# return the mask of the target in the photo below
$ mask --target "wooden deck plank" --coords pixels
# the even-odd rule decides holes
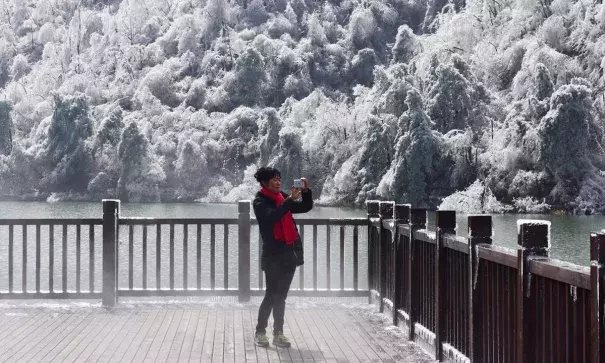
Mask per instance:
[[[99,357],[96,363],[106,363],[111,361],[111,359],[118,350],[122,343],[126,338],[131,330],[138,327],[139,314],[132,313],[123,318],[123,323],[120,329],[116,331],[110,333],[111,336],[105,348]]]
[[[162,346],[168,332],[169,328],[171,328],[174,320],[175,320],[175,310],[168,310],[165,315],[165,317],[162,324],[156,329],[156,333],[149,347],[143,360],[146,363],[155,362],[162,349]]]
[[[87,326],[86,321],[80,314],[72,314],[73,319],[65,322],[60,327],[57,335],[55,335],[48,346],[44,348],[45,355],[39,360],[35,360],[38,362],[50,362],[61,352],[63,348],[69,344],[71,338],[80,334]]]
[[[324,301],[313,305],[291,306],[286,311],[285,334],[292,340],[291,349],[276,348],[272,344],[268,349],[254,346],[254,332],[256,321],[257,308],[250,306],[229,307],[220,305],[188,307],[172,307],[152,306],[148,308],[124,308],[91,310],[79,309],[75,311],[59,312],[31,309],[29,315],[15,316],[5,320],[15,322],[16,337],[6,333],[7,340],[0,340],[0,362],[123,362],[272,362],[308,363],[313,362],[431,362],[430,358],[413,345],[402,340],[402,334],[390,326],[384,317],[365,305],[340,305]],[[0,318],[0,332],[4,332],[2,322]],[[9,342],[8,348],[4,343]]]
[[[164,314],[161,312],[154,312],[146,316],[145,321],[143,325],[137,333],[133,341],[132,345],[128,348],[123,356],[119,357],[119,361],[130,362],[134,360],[139,353],[143,358],[145,353],[141,351],[141,347],[145,344],[146,339],[152,334],[152,327],[156,324],[160,324],[164,317]],[[157,320],[160,323],[156,323]],[[147,349],[144,346],[143,349]]]
[[[28,324],[29,328],[23,331],[11,341],[6,344],[7,350],[5,355],[0,358],[4,361],[8,355],[16,353],[14,349],[20,342],[27,342],[39,329],[46,321],[43,315],[37,318],[38,324]],[[59,326],[70,323],[73,321],[78,321],[74,317],[70,315],[71,316],[60,316],[57,318]],[[48,345],[54,342],[54,339],[50,340],[47,340],[44,346]],[[61,332],[61,328],[57,331]],[[45,350],[45,354],[49,351]],[[54,335],[53,338],[57,338]]]
[[[176,362],[183,361],[188,361],[190,357],[195,338],[195,334],[200,316],[200,312],[197,308],[196,310],[189,311],[189,315],[187,318],[187,326],[183,333],[181,344],[179,348],[179,352],[177,357]],[[171,353],[170,360],[171,362],[174,356]],[[185,319],[185,316],[182,318]]]
[[[340,350],[325,331],[323,324],[315,317],[314,311],[310,309],[311,310],[302,310],[301,313],[306,322],[313,327],[312,331],[315,337],[315,341],[316,341],[323,355],[326,360],[333,359],[344,359],[344,354]]]
[[[212,356],[212,362],[223,362],[224,355],[225,337],[225,312],[223,309],[219,309],[216,314],[216,323],[214,333],[214,338]]]
[[[113,348],[109,348],[111,343],[120,332],[124,328],[126,323],[129,319],[131,314],[126,315],[128,316],[120,315],[116,315],[109,324],[107,329],[104,330],[105,334],[98,337],[99,342],[98,344],[90,356],[88,357],[87,362],[97,362],[102,359],[103,355],[109,355],[113,352]]]
[[[267,348],[257,347],[254,343],[254,335],[256,328],[258,312],[257,308],[254,310],[250,310],[248,316],[249,314],[249,325],[251,329],[251,334],[249,336],[250,341],[256,352],[257,361],[264,363],[269,362],[269,356]]]
[[[251,310],[242,310],[242,328],[244,335],[244,342],[246,357],[246,362],[257,362],[260,360],[257,356],[257,348],[254,344],[254,329],[251,318],[252,312]]]
[[[238,363],[235,359],[235,343],[234,338],[235,340],[234,319],[234,310],[226,311],[225,322],[225,336],[224,355],[223,362],[229,362]]]
[[[202,357],[203,343],[204,343],[205,333],[207,329],[208,322],[209,312],[208,310],[200,310],[198,318],[197,326],[195,330],[194,337],[191,349],[189,356],[189,361],[194,362],[200,362]]]
[[[9,331],[4,337],[0,339],[0,344],[5,351],[11,350],[12,346],[16,344],[33,329],[34,329],[42,323],[40,319],[39,320],[40,315],[39,314],[35,317],[31,317],[33,319],[25,320],[22,325],[18,326],[11,332]]]
[[[167,313],[166,311],[161,311],[156,314],[151,322],[146,321],[147,326],[143,329],[144,331],[140,341],[136,346],[136,348],[131,351],[129,350],[123,359],[124,361],[133,362],[140,362],[144,360],[147,355],[150,348],[154,340],[161,325],[163,324],[166,317]]]
[[[332,310],[325,309],[317,311],[323,319],[333,337],[350,360],[352,362],[356,362],[354,361],[365,363],[371,361],[363,351],[355,342],[342,322],[338,320]]]
[[[159,348],[158,354],[155,355],[154,361],[163,362],[167,361],[172,347],[177,335],[177,333],[185,312],[178,309],[174,314],[173,318],[168,326],[165,334]]]
[[[55,347],[55,354],[51,351],[48,353],[52,354],[46,357],[50,360],[59,361],[63,361],[69,354],[73,348],[73,342],[84,335],[90,325],[91,325],[95,322],[96,316],[92,314],[79,314],[81,315],[75,318],[83,322],[77,328],[72,330],[62,341],[62,342]],[[65,324],[57,326],[53,332],[47,336],[47,341],[54,341],[57,337],[57,332],[68,329],[69,325]],[[40,351],[47,351],[47,348],[40,348]],[[23,361],[27,361],[24,358]]]
[[[30,337],[27,339],[23,339],[17,344],[11,347],[7,344],[4,344],[0,339],[0,346],[2,346],[2,350],[0,352],[0,362],[7,361],[17,361],[25,356],[37,347],[46,345],[53,333],[62,323],[62,321],[68,319],[70,316],[62,316],[54,317],[50,315],[46,315],[38,317],[42,322],[41,329],[37,330],[35,335]]]
[[[352,319],[346,311],[339,309],[331,308],[335,318],[341,325],[348,334],[352,340],[353,344],[354,344],[366,355],[369,360],[373,362],[382,360],[380,356],[372,349],[362,337],[359,332],[357,328],[352,324]]]
[[[315,338],[315,334],[312,333],[308,326],[307,322],[304,317],[299,310],[293,310],[292,314],[295,316],[297,324],[301,331],[304,340],[307,346],[310,350],[311,357],[316,361],[325,361],[325,357],[320,348]]]
[[[382,355],[383,356],[383,360],[394,361],[400,360],[399,354],[388,344],[383,337],[382,329],[377,329],[372,325],[376,322],[369,322],[362,314],[358,313],[359,314],[351,314],[351,318],[355,318],[355,324],[359,326],[359,331],[363,333],[363,335],[374,351]]]
[[[0,321],[2,324],[0,327],[0,341],[6,338],[5,337],[14,333],[17,328],[22,326],[26,322],[34,318],[30,314],[22,312],[18,312],[11,316],[9,315],[6,319],[6,312],[3,317]],[[2,352],[2,346],[0,346],[0,352]]]
[[[136,313],[132,316],[136,316],[136,320],[132,323],[132,327],[128,331],[125,337],[119,341],[118,345],[110,357],[110,361],[114,361],[119,362],[129,349],[138,349],[138,343],[136,347],[134,345],[136,338],[140,335],[143,330],[145,323],[152,315],[148,313]]]
[[[234,341],[234,357],[236,363],[245,362],[246,360],[245,337],[245,333],[243,329],[242,314],[242,309],[234,309],[233,319]]]
[[[208,315],[207,324],[206,324],[202,347],[201,356],[201,362],[211,362],[213,353],[214,344],[215,330],[217,322],[217,313],[216,309],[210,309]]]
[[[101,351],[97,349],[105,340],[110,334],[112,332],[116,325],[120,324],[120,316],[113,315],[101,331],[98,331],[95,337],[86,348],[83,352],[78,359],[79,362],[92,362],[97,360],[101,356]]]
[[[103,314],[95,313],[92,320],[84,330],[79,334],[77,338],[73,339],[69,346],[65,350],[67,353],[63,361],[72,362],[76,362],[78,358],[90,343],[95,335],[93,332],[101,331],[107,322],[108,322],[109,318],[107,315]]]
[[[306,349],[306,344],[303,349],[304,341],[300,333],[296,319],[294,315],[292,314],[291,309],[287,309],[285,317],[286,323],[288,327],[288,336],[292,342],[292,346],[289,351],[290,351],[290,356],[293,362],[299,362],[303,360],[301,349],[303,350]]]

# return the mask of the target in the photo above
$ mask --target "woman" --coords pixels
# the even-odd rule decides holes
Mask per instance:
[[[264,347],[269,346],[266,331],[269,317],[272,310],[274,319],[273,334],[273,344],[279,347],[290,347],[290,342],[283,332],[285,308],[285,302],[296,268],[304,263],[302,242],[291,213],[306,213],[313,208],[312,194],[306,179],[302,178],[305,188],[299,189],[292,187],[290,197],[281,191],[281,174],[276,168],[262,167],[255,173],[255,178],[261,184],[261,189],[256,195],[253,206],[262,239],[261,269],[265,272],[266,290],[264,298],[260,306],[255,336],[255,344]],[[302,195],[302,202],[295,202]]]

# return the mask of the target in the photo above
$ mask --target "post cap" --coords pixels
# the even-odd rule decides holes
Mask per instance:
[[[238,212],[241,214],[248,214],[250,213],[250,209],[251,201],[249,200],[242,200],[238,202]]]
[[[605,264],[605,230],[602,231],[597,233],[591,233],[590,244],[591,244],[590,248],[590,256],[591,262],[595,262],[599,264]]]
[[[384,219],[393,219],[394,215],[394,206],[396,204],[392,201],[381,201],[379,205],[379,207],[380,217]]]
[[[487,237],[491,238],[493,234],[492,223],[492,217],[489,215],[474,215],[468,217],[468,235],[471,237]]]
[[[396,204],[395,207],[395,216],[394,214],[395,220],[396,220],[400,223],[404,224],[408,224],[410,220],[410,215],[411,205],[409,204]]]
[[[120,212],[120,200],[116,199],[104,199],[102,200],[103,208],[103,213],[106,214],[119,214]]]
[[[437,210],[436,213],[436,224],[437,228],[442,229],[456,229],[456,215],[455,211],[447,210]]]
[[[375,217],[379,216],[379,204],[380,202],[376,200],[368,200],[367,202],[366,200],[366,205],[367,213],[369,217]]]
[[[426,226],[427,216],[427,210],[423,208],[413,208],[411,209],[410,218],[410,222],[412,226],[414,226],[421,227]]]
[[[519,246],[525,249],[531,250],[547,252],[550,247],[550,228],[551,224],[549,221],[539,220],[530,220],[522,219],[517,221],[518,243]]]

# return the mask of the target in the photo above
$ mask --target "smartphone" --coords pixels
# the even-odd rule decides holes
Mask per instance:
[[[293,186],[298,189],[303,189],[304,187],[304,182],[300,179],[294,179],[294,183]]]

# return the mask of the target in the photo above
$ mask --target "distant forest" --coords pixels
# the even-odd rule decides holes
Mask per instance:
[[[469,212],[603,212],[605,208],[604,118],[605,114],[605,7],[592,0],[212,0],[0,0],[0,198],[85,201],[114,196],[126,201],[189,201],[228,202],[251,198],[258,187],[252,176],[258,165],[271,165],[281,169],[285,188],[295,177],[308,177],[320,204],[347,206],[362,205],[368,199],[382,199]]]

